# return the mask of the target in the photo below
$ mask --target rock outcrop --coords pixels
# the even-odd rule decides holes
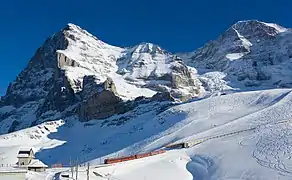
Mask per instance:
[[[84,81],[84,89],[81,93],[84,98],[84,99],[79,108],[79,118],[83,121],[87,121],[93,119],[103,119],[122,112],[122,108],[123,104],[122,99],[118,97],[114,82],[109,78],[103,83],[98,85],[94,83],[94,78],[92,77],[86,77]],[[93,91],[88,92],[89,86]]]
[[[117,62],[119,68],[118,72],[126,78],[130,82],[137,85],[141,85],[141,81],[143,81],[143,87],[149,88],[156,91],[161,92],[167,92],[176,91],[179,95],[178,99],[187,99],[198,96],[200,89],[200,85],[199,81],[196,77],[192,77],[190,71],[181,58],[166,51],[162,49],[158,46],[150,43],[141,43],[141,44],[130,49],[120,58]]]

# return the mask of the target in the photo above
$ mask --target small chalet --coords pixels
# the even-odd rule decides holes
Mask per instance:
[[[19,167],[26,166],[32,161],[33,158],[34,160],[34,153],[32,148],[21,148],[18,153],[18,157],[17,155],[18,161],[18,165]]]
[[[17,155],[18,161],[18,165],[20,168],[24,168],[28,170],[36,171],[38,172],[45,171],[48,166],[44,164],[44,163],[37,159],[33,159],[35,158],[34,153],[32,148],[21,148],[18,153],[18,157]]]

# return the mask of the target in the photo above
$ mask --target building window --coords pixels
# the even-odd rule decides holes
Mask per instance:
[[[24,165],[24,162],[21,162],[21,165]]]

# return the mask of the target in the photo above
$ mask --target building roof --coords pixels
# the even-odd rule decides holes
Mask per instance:
[[[30,147],[23,147],[18,150],[20,151],[29,151],[34,150]]]
[[[28,158],[29,157],[29,153],[27,154],[19,153],[17,157],[18,158]]]
[[[40,168],[45,167],[43,168],[47,167],[48,167],[48,166],[44,164],[44,163],[37,159],[33,159],[27,167],[31,167],[38,168],[39,167]]]
[[[31,148],[20,148],[18,152],[18,156],[16,157],[21,158],[26,158],[30,156],[30,152],[32,151],[33,153],[33,149]]]

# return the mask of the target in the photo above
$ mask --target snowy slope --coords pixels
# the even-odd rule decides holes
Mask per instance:
[[[174,142],[187,141],[214,136],[230,132],[256,127],[254,130],[207,141],[203,143],[186,150],[170,151],[158,159],[154,157],[155,164],[151,158],[118,165],[115,169],[100,169],[101,173],[114,173],[113,176],[118,179],[155,179],[154,175],[169,178],[167,172],[178,172],[172,175],[174,180],[180,175],[184,179],[229,179],[278,179],[290,179],[291,168],[290,151],[291,144],[289,140],[291,128],[290,122],[279,124],[274,123],[292,118],[291,108],[292,96],[290,89],[282,90],[277,89],[273,90],[235,93],[229,95],[213,97],[198,101],[177,105],[156,115],[153,111],[141,114],[121,125],[107,126],[102,126],[103,122],[90,122],[85,124],[73,120],[67,121],[63,126],[61,121],[49,126],[51,132],[46,131],[41,137],[34,139],[30,138],[39,127],[35,127],[10,134],[1,136],[0,146],[2,161],[6,163],[14,163],[17,148],[25,145],[24,139],[38,150],[37,157],[48,163],[61,162],[66,165],[71,157],[78,157],[80,162],[89,161],[93,164],[98,164],[106,157],[113,157],[149,151],[160,148],[169,143]],[[104,123],[114,123],[115,118],[106,120]],[[140,110],[147,108],[154,109],[148,105],[142,106]],[[156,169],[161,168],[161,175]],[[63,153],[69,151],[70,153]]]
[[[209,42],[204,46],[193,52],[189,53],[182,53],[178,55],[183,58],[187,65],[197,68],[202,73],[216,71],[227,73],[227,76],[224,78],[230,87],[243,89],[250,88],[265,89],[282,87],[286,88],[291,86],[291,61],[292,53],[291,49],[292,45],[292,33],[291,29],[287,29],[275,24],[261,22],[256,20],[250,20],[246,21],[240,21],[230,27],[217,39]]]
[[[158,46],[150,43],[141,43],[141,44],[129,49],[126,53],[124,58],[119,60],[118,65],[119,63],[120,72],[123,73],[131,72],[129,79],[130,78],[137,79],[141,78],[146,79],[150,77],[150,76],[157,77],[161,77],[166,74],[171,72],[170,71],[171,54],[163,50]]]

